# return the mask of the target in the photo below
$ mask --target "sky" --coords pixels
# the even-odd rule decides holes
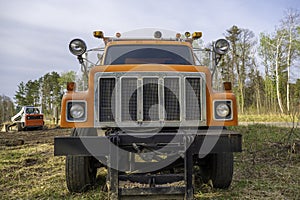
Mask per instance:
[[[89,49],[104,45],[92,36],[93,31],[102,30],[107,35],[113,36],[117,32],[123,32],[143,28],[160,28],[183,33],[187,31],[203,31],[203,41],[207,43],[213,40],[224,37],[225,31],[234,25],[252,30],[258,38],[260,32],[272,33],[284,14],[285,10],[289,8],[300,9],[300,0],[193,0],[150,0],[125,0],[121,1],[111,0],[107,1],[99,0],[24,0],[0,0],[0,95],[5,95],[13,98],[21,81],[25,83],[30,80],[36,80],[49,72],[56,71],[60,73],[71,70],[78,71],[79,67],[77,60],[68,50],[68,43],[75,38],[83,38],[86,42]]]

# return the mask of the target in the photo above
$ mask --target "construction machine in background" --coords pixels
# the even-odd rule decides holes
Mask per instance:
[[[2,131],[4,131],[6,132],[13,129],[13,127],[17,127],[17,131],[23,131],[31,129],[43,129],[44,125],[44,116],[42,112],[40,107],[28,106],[23,106],[19,112],[11,118],[11,122],[5,123],[3,126]]]

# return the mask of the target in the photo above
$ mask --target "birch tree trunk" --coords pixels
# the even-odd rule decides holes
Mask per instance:
[[[292,36],[291,29],[290,27],[289,34],[289,43],[288,48],[287,63],[287,84],[286,89],[287,89],[286,93],[287,97],[286,95],[287,105],[287,110],[289,113],[290,109],[290,91],[289,87],[290,73],[290,66],[291,62],[290,64],[291,51],[292,41]]]
[[[280,86],[279,81],[280,81],[279,76],[279,58],[280,60],[279,56],[280,56],[279,54],[280,48],[282,41],[282,36],[278,36],[280,37],[277,39],[276,49],[275,62],[275,68],[276,84],[276,91],[277,99],[279,107],[281,113],[284,113],[281,97],[279,89],[279,84]]]
[[[290,94],[290,68],[292,63],[295,58],[293,57],[295,54],[295,49],[296,51],[295,44],[298,43],[294,40],[297,40],[297,34],[299,37],[299,33],[297,30],[297,26],[299,29],[300,21],[300,14],[298,10],[293,9],[289,9],[286,11],[286,15],[284,18],[281,22],[281,25],[286,32],[286,36],[285,38],[287,47],[286,52],[286,61],[287,73],[286,94],[286,98],[287,112],[289,113],[291,109],[290,100],[291,99]],[[299,38],[298,36],[298,40],[299,42]]]

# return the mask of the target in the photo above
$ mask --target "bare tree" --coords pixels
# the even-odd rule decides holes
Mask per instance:
[[[248,29],[241,29],[241,34],[240,32],[239,38],[238,51],[240,55],[239,58],[239,64],[236,66],[238,79],[238,84],[240,99],[241,106],[240,106],[242,114],[243,112],[244,114],[245,102],[245,83],[248,75],[247,73],[247,69],[249,69],[253,68],[252,62],[253,60],[254,55],[254,50],[253,50],[256,43],[254,32]]]
[[[256,41],[255,36],[252,30],[240,28],[236,26],[233,26],[229,29],[228,29],[225,35],[226,39],[230,42],[231,46],[231,52],[227,56],[226,65],[228,66],[228,70],[224,70],[229,75],[227,79],[233,83],[234,87],[234,91],[237,96],[239,111],[244,114],[245,104],[245,84],[248,77],[248,73],[249,69],[253,68],[252,63],[254,48]]]
[[[275,76],[275,80],[276,96],[278,105],[281,113],[285,112],[284,111],[284,110],[281,97],[280,88],[280,84],[281,68],[283,61],[283,53],[282,55],[283,41],[284,35],[282,30],[278,29],[275,34],[271,35],[267,34],[261,34],[260,43],[260,48],[261,54],[260,54],[266,61],[265,60],[265,65],[270,65],[264,67],[269,68],[270,66],[275,66],[274,69],[274,73],[272,67],[271,67],[272,71],[268,71],[270,77]]]
[[[278,104],[280,109],[281,113],[284,113],[284,109],[283,108],[281,96],[279,87],[280,85],[280,76],[279,72],[280,58],[280,52],[283,39],[283,35],[282,35],[279,30],[276,39],[275,37],[275,42],[274,46],[276,50],[275,53],[275,67],[276,85],[276,92]]]
[[[299,10],[292,9],[288,9],[286,12],[284,17],[281,21],[281,26],[285,33],[285,37],[286,53],[286,57],[287,77],[286,94],[287,112],[290,112],[290,68],[296,54],[296,44],[295,40],[299,39],[297,28],[299,27],[300,21],[300,15],[298,11]]]

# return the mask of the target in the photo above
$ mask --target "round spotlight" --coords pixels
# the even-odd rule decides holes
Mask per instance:
[[[71,41],[69,45],[69,49],[72,54],[76,56],[79,56],[85,53],[87,48],[87,47],[84,41],[80,39],[75,39]]]
[[[222,55],[227,53],[229,49],[229,45],[230,46],[228,41],[224,39],[220,39],[216,41],[214,45],[214,51],[218,54]]]

